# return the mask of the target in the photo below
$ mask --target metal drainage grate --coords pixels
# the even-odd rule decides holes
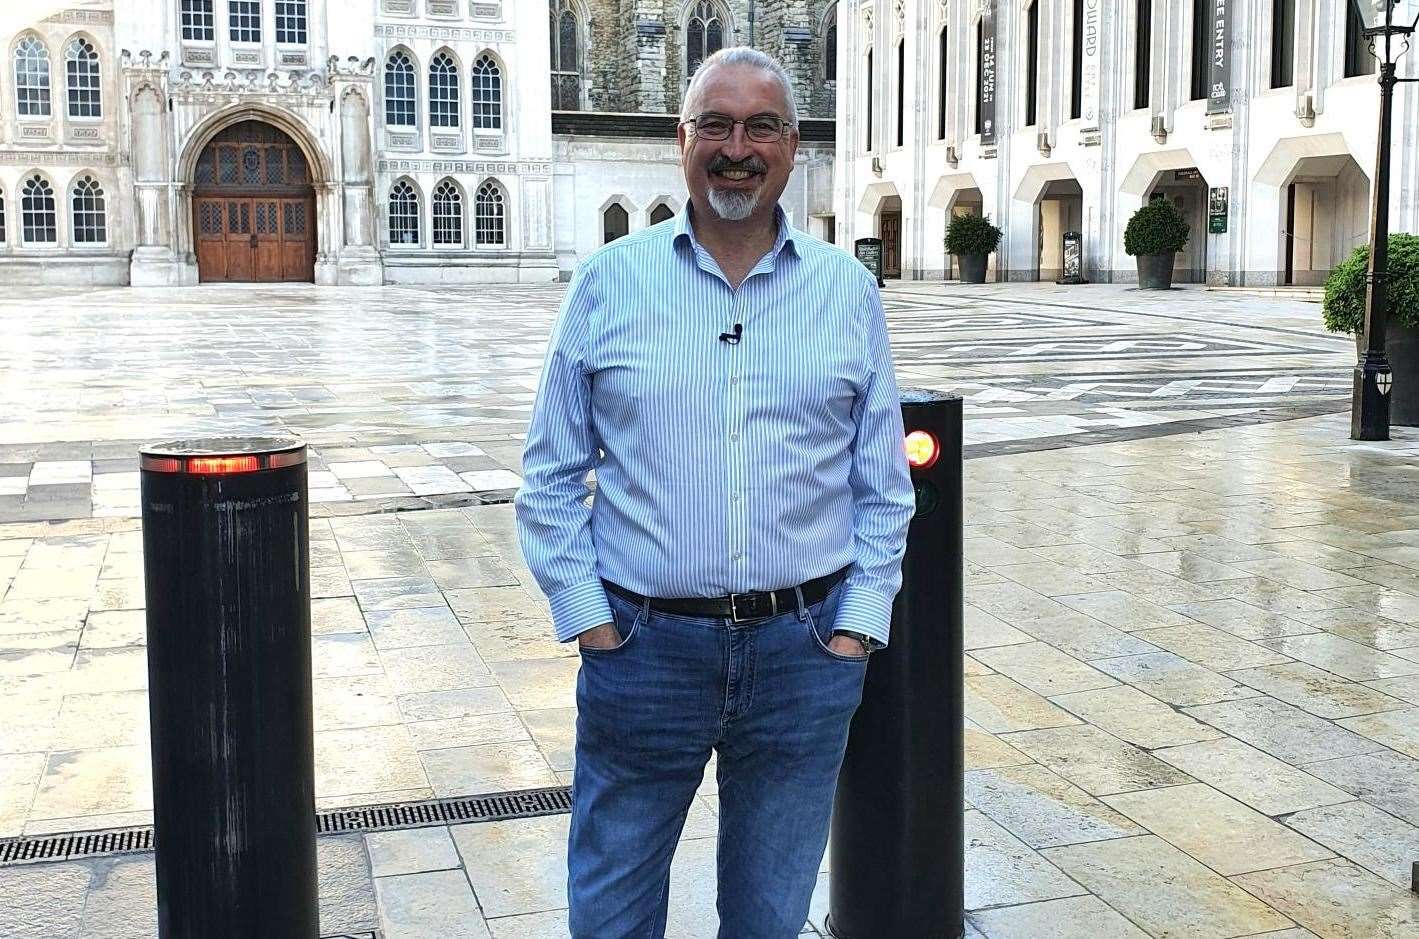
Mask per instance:
[[[498,821],[568,813],[571,808],[570,787],[561,786],[475,796],[336,809],[317,814],[316,834],[351,833],[423,827],[438,825]],[[32,863],[49,862],[149,851],[153,849],[153,828],[145,827],[0,839],[0,867]]]

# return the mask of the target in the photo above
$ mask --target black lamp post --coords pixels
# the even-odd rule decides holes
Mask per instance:
[[[1365,25],[1363,33],[1377,59],[1380,90],[1380,116],[1378,148],[1373,186],[1373,201],[1364,326],[1365,350],[1358,359],[1353,378],[1351,438],[1357,440],[1388,440],[1392,375],[1386,352],[1387,255],[1389,232],[1389,190],[1392,98],[1395,84],[1417,79],[1399,79],[1396,74],[1396,60],[1407,51],[1419,17],[1408,25],[1393,23],[1395,0],[1352,0]],[[1396,50],[1392,41],[1397,38],[1400,44]]]

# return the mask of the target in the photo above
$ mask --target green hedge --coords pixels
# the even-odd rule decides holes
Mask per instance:
[[[1002,231],[990,222],[989,217],[971,214],[953,216],[947,228],[945,243],[947,253],[953,255],[989,254],[995,251],[1001,238]]]
[[[1362,331],[1366,298],[1366,282],[1370,248],[1366,245],[1355,249],[1350,256],[1334,269],[1327,280],[1324,288],[1323,317],[1327,330],[1355,335]],[[1386,307],[1389,321],[1411,328],[1419,327],[1419,236],[1403,233],[1390,234],[1388,243]]]
[[[1168,198],[1152,199],[1134,213],[1127,224],[1124,237],[1125,252],[1131,256],[1143,256],[1179,252],[1187,243],[1189,235],[1189,226]]]

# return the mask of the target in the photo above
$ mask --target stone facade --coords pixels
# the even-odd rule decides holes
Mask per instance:
[[[1177,256],[1176,278],[1225,285],[1315,285],[1356,246],[1367,243],[1379,100],[1373,62],[1347,20],[1347,0],[1277,0],[1291,15],[1275,23],[1272,0],[1227,3],[1211,0],[1046,0],[947,2],[940,0],[861,0],[840,16],[840,75],[835,196],[840,244],[898,229],[903,278],[939,278],[953,273],[942,239],[952,213],[985,212],[1005,231],[992,263],[997,278],[1052,281],[1062,272],[1061,234],[1081,232],[1084,276],[1093,281],[1132,281],[1136,262],[1123,251],[1123,232],[1132,213],[1150,198],[1167,197],[1177,204],[1192,226],[1188,247]],[[1395,91],[1390,202],[1391,231],[1419,231],[1419,84],[1406,84]],[[994,139],[984,135],[978,31],[985,15],[994,29]],[[1210,203],[1224,193],[1222,220],[1223,231],[1209,231]],[[1419,55],[1400,59],[1399,75],[1419,76]],[[1029,59],[1033,7],[1036,60]],[[1223,10],[1220,47],[1214,16]],[[1214,81],[1212,60],[1220,54],[1222,64]],[[898,81],[898,47],[904,59]]]
[[[836,24],[838,0],[585,0],[590,80],[586,105],[593,110],[626,113],[677,113],[688,81],[686,41],[688,21],[703,9],[721,22],[722,46],[749,45],[778,57],[792,75],[801,116],[832,118],[835,110],[835,83],[824,76],[831,27]]]
[[[781,57],[794,73],[803,117],[832,113],[832,83],[822,81],[823,53],[837,12],[833,0],[526,0],[94,0],[78,11],[44,0],[30,22],[13,14],[0,21],[5,52],[0,100],[0,282],[190,285],[210,277],[212,251],[245,251],[246,230],[213,231],[218,193],[210,170],[224,133],[256,121],[301,151],[309,175],[302,182],[315,229],[305,233],[312,263],[300,276],[325,284],[546,281],[567,277],[577,261],[604,241],[607,207],[626,209],[630,231],[685,203],[671,119],[661,118],[648,129],[604,121],[585,133],[553,136],[551,114],[556,74],[549,56],[549,29],[570,28],[576,74],[560,76],[579,90],[578,109],[654,115],[677,112],[684,84],[686,23],[696,14],[719,22],[721,44],[751,43]],[[799,226],[830,210],[831,122],[822,122],[783,203]],[[94,105],[70,106],[69,51],[82,45]],[[258,216],[248,246],[253,259],[262,251],[256,233],[272,210]],[[257,163],[247,197],[260,200]],[[29,77],[23,91],[14,80],[20,65]],[[290,10],[303,11],[299,31],[291,27]]]

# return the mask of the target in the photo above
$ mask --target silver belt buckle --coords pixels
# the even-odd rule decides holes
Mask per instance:
[[[745,622],[751,619],[761,618],[765,617],[741,616],[738,607],[739,598],[751,596],[748,594],[731,594],[729,598],[731,607],[731,620],[735,623]],[[770,591],[771,609],[769,616],[774,616],[778,614],[777,595],[775,591]]]

